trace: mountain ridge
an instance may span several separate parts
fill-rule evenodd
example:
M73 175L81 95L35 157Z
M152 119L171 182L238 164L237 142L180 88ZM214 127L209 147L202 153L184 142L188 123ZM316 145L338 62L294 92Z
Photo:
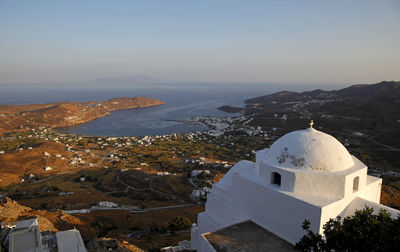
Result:
M372 84L357 84L341 89L337 90L327 91L321 89L311 90L313 91L295 92L286 90L277 92L276 93L260 96L248 99L244 101L247 106L254 104L261 103L288 102L292 102L303 101L307 99L316 99L320 100L325 99L345 99L354 98L361 99L370 98L379 94L381 96L396 97L400 97L400 81L383 81L378 83Z

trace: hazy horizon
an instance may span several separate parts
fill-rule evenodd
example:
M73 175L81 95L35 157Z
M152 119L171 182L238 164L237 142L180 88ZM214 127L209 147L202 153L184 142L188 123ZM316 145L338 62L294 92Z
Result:
M120 83L140 84L153 83L168 83L193 84L206 83L261 84L266 83L302 85L339 86L374 83L386 80L400 80L400 2L393 0L316 1L182 1L51 1L47 0L29 1L0 1L0 27L2 34L0 41L0 86L20 84L61 86L65 84L89 86L116 85Z

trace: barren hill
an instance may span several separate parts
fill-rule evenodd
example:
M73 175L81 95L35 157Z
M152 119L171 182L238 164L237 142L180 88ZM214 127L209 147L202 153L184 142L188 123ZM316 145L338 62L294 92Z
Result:
M164 104L162 101L146 97L137 97L133 98L123 97L119 97L108 100L99 102L98 101L82 102L65 102L45 104L17 105L0 105L0 134L18 128L43 126L50 127L65 127L83 123L108 115L112 111L135 108L154 106Z
M260 104L266 105L267 104L283 103L288 102L297 102L304 101L312 99L318 100L329 99L341 100L352 99L359 99L363 100L378 97L393 99L400 99L400 81L383 81L375 84L361 84L353 85L349 87L338 90L328 91L323 90L319 89L311 91L301 92L301 93L289 91L282 91L275 93L267 95L257 97L246 100L245 102L247 105Z
M125 241L120 241L116 239L106 238L102 238L96 239L94 234L99 231L84 222L79 218L72 215L68 214L61 210L56 211L34 210L28 207L21 205L16 201L9 198L1 198L0 207L0 222L11 223L20 220L29 219L36 217L38 220L39 227L41 231L50 231L54 233L61 230L76 228L80 231L84 240L94 239L89 243L90 247L89 251L108 251L111 246L116 251L144 251Z
M47 142L34 148L21 151L16 151L0 155L0 186L5 186L14 183L19 183L22 177L26 174L32 173L36 175L47 174L55 172L60 172L67 171L71 168L66 167L69 161L54 157L57 154L67 158L71 157L71 152L66 151L64 144L52 142ZM53 167L53 171L46 171L43 169L47 166ZM45 152L49 153L49 157L44 155Z

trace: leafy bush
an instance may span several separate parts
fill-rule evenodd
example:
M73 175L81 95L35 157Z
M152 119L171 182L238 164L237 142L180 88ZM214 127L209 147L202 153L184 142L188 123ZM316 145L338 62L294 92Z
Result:
M179 216L178 216L173 219L174 220L169 221L165 221L159 225L153 225L150 230L152 232L174 232L182 230L186 230L190 228L192 223L191 222L188 218Z
M396 251L400 246L400 216L397 216L397 219L392 219L390 214L385 210L381 209L377 215L373 215L373 209L365 206L365 209L356 211L354 216L345 217L342 223L340 216L335 219L330 219L324 226L324 236L317 233L313 233L310 229L310 222L307 220L304 221L302 228L307 232L295 246L298 249L302 251Z

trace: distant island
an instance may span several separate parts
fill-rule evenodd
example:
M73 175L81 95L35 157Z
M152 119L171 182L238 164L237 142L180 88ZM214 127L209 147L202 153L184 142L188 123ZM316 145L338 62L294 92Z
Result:
M165 102L156 99L145 97L136 97L132 98L126 97L120 97L102 101L76 102L63 102L43 104L17 105L0 105L0 135L11 130L29 127L29 128L33 128L41 126L54 128L71 126L88 122L95 119L109 115L113 111L126 109L147 107L165 104Z

